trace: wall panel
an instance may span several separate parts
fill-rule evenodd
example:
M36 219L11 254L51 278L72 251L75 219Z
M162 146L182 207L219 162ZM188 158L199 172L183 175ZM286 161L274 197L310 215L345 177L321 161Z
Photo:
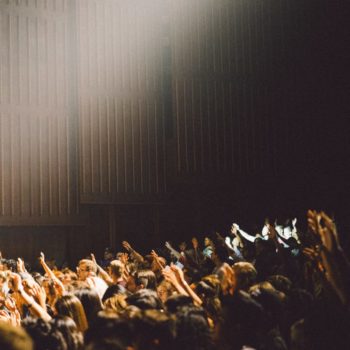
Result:
M286 139L286 130L281 130L281 125L285 125L290 101L290 90L284 89L282 80L289 68L287 41L296 29L295 14L289 1L260 1L196 0L190 1L181 0L170 3L172 16L170 17L172 57L173 107L176 124L176 136L177 173L179 177L188 176L214 174L252 174L280 167L281 159L277 158L291 146Z
M107 202L134 201L164 194L165 190L165 162L164 155L165 149L162 92L161 88L162 56L162 18L163 8L162 1L151 1L146 5L141 1L79 0L77 4L78 24L78 59L80 63L78 71L80 138L81 198L83 202Z
M1 45L0 58L0 149L1 165L0 172L1 194L0 210L2 223L41 222L59 223L62 217L74 217L78 215L76 180L77 169L72 160L76 141L75 132L72 128L73 108L71 101L72 89L72 77L68 75L71 62L71 28L70 17L74 9L68 0L53 0L49 1L0 1L0 41Z

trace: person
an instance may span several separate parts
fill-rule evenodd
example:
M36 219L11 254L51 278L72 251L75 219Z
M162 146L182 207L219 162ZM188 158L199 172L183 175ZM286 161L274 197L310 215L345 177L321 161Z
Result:
M97 269L96 265L92 260L86 259L82 259L81 261L80 259L77 269L78 277L80 281L85 281L92 287L96 290L98 294L102 301L103 296L106 291L108 287L107 283L101 278L97 276L96 275Z
M4 321L0 321L0 349L5 350L33 350L33 342L31 338L26 331L22 328L14 326Z
M85 332L88 328L88 322L84 308L80 301L75 295L71 294L66 294L57 299L54 307L56 315L61 316L67 316L71 318L76 324L77 328L80 332Z
M205 237L204 241L204 245L205 247L202 252L205 258L211 258L211 255L214 249L214 244L210 238L209 237Z

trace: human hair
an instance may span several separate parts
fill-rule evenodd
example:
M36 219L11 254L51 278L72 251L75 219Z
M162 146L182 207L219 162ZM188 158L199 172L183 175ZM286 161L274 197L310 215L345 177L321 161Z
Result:
M232 295L226 296L221 299L222 303L222 317L220 321L218 340L218 347L226 348L228 345L230 349L241 349L243 345L255 347L259 348L259 334L261 331L264 319L264 308L246 292L242 290L238 290Z
M12 259L3 259L3 264L7 266L7 269L11 271L12 272L16 272L17 270L17 264L16 260Z
M196 292L204 297L212 297L217 296L219 295L220 287L220 281L217 275L208 275L204 277L198 283L196 287Z
M156 291L157 287L157 284L156 277L153 271L149 270L141 270L137 272L135 276L135 283L137 287L143 286L143 288L150 289Z
M90 272L96 274L97 270L97 268L93 261L88 259L82 259L81 261L80 259L78 266L84 265L85 267L86 272Z
M120 342L120 340L112 338L99 338L101 339L96 339L91 342L87 345L85 346L85 350L125 350L125 346Z
M257 272L255 268L251 263L245 262L236 262L232 267L235 274L236 281L238 290L239 289L246 290L246 292L249 288L251 286L255 283L257 276Z
M59 330L62 334L66 342L67 346L69 350L78 350L82 348L83 344L83 339L82 332L78 331L77 327L75 323L70 317L66 316L58 316L54 318L53 318L50 322L53 327Z
M133 328L132 323L130 319L105 317L99 316L96 321L96 322L92 327L87 330L84 336L85 344L86 348L95 349L96 346L101 346L105 343L103 341L101 345L101 340L106 340L106 343L114 344L114 340L115 341L125 346L121 349L126 349L127 347L132 345L133 337Z
M175 343L175 348L183 350L200 350L213 349L213 341L210 329L204 309L200 307L197 307L193 305L186 305L179 308L176 314L176 331L177 335Z
M104 301L104 304L105 308L109 310L113 310L114 312L118 313L122 311L127 307L126 296L125 294L116 294L108 298Z
M112 260L109 266L110 270L110 273L113 275L117 278L118 278L122 277L124 270L124 266L122 262L118 260Z
M73 292L77 290L84 289L89 289L90 287L90 285L85 281L77 280L73 280L72 282L68 284L67 289L68 292Z
M142 310L153 309L162 309L163 306L161 301L156 292L152 290L146 289L141 289L132 295L128 296L126 300L128 304L128 305L132 305L136 306Z
M33 344L32 340L28 334L23 328L19 327L15 327L5 322L0 321L0 349L7 350L33 350Z
M282 275L272 275L267 278L267 281L271 283L276 289L286 294L287 295L291 289L292 287L292 283L290 279Z
M49 322L43 320L39 318L26 318L22 323L22 325L31 337L33 341L35 350L69 350L66 342L62 333L58 329L57 327ZM22 350L27 348L21 348Z
M193 305L193 299L190 297L186 295L180 295L176 294L168 298L165 304L167 311L171 313L176 313L179 308L186 306Z
M278 291L268 282L264 281L249 288L249 293L253 298L263 306L265 312L264 324L266 331L268 331L282 322L282 315L284 315L284 310L283 299L281 296L282 293Z
M195 291L201 298L203 302L202 306L203 306L207 313L210 318L215 321L218 319L221 312L221 303L219 298L218 298L220 287L219 283L219 279L214 275L210 275L212 276L207 276L202 279L196 286Z
M171 283L165 280L164 280L160 282L157 287L157 291L158 295L162 301L163 302L165 302L172 294L174 290L174 288Z
M100 298L98 294L95 290L91 289L87 289L83 288L85 289L79 289L74 292L74 294L81 302L83 306L86 316L89 325L91 325L95 320L99 311L103 310L103 306Z
M86 315L83 306L81 302L75 295L71 294L65 294L56 301L55 306L58 315L63 316L67 316L72 318L76 324L79 331L84 332L88 327L88 323Z
M229 255L227 249L222 245L215 245L214 253L219 260L220 262L224 262L228 259Z
M73 281L78 279L77 273L66 267L67 268L62 269L62 273L64 274L64 281Z
M158 349L166 349L164 348L172 349L174 344L175 334L175 319L166 313L158 310L144 310L133 318L134 332L135 342L136 348L141 349L153 350Z

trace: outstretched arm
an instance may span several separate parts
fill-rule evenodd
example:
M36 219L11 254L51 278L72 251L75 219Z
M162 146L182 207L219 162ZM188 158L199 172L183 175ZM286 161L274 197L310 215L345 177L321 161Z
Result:
M192 289L188 284L184 277L184 273L183 272L179 267L175 265L171 265L171 270L174 272L177 279L179 283L185 291L193 300L196 305L200 305L202 304L202 300L199 297Z
M181 256L180 252L179 252L173 248L169 242L168 241L165 243L165 247L178 259L182 258L181 257Z
M128 251L131 257L135 260L139 262L143 262L144 260L143 256L133 249L131 245L127 241L123 241L122 244L124 248Z
M97 273L109 286L113 285L113 281L112 279L106 271L100 266L98 264L93 253L90 254L91 258L91 259L95 265L97 269Z
M36 316L41 318L46 321L50 321L51 317L42 306L39 305L34 298L26 293L24 289L22 284L21 277L17 274L12 274L12 279L14 291L18 294L30 311L30 312Z
M243 238L252 243L254 243L254 242L256 238L255 236L251 235L239 228L237 231L239 232L237 233L243 237Z
M40 253L39 261L44 270L48 276L54 283L60 294L63 294L65 292L65 288L63 284L56 276L49 266L46 264L45 257L43 252Z

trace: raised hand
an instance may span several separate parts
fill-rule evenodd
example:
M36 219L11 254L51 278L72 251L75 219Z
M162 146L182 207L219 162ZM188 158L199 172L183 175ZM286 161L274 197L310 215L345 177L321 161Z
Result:
M349 299L350 292L347 281L347 277L350 272L350 265L340 246L337 232L335 224L331 218L325 212L317 212L313 210L309 210L307 214L309 228L317 238L320 244L316 247L320 257L320 264L323 270L326 272L325 276L343 304L349 307L350 300Z
M4 302L4 303L6 307L10 312L14 312L17 309L15 300L13 298L9 297L7 297Z
M158 254L154 251L156 250L152 250L150 254L154 259L157 259L158 258Z
M239 230L239 225L235 223L233 223L231 227L231 233L235 235L236 235L238 230Z
M177 265L171 264L170 268L174 273L178 281L178 282L182 284L185 279L183 270L178 267Z
M174 271L169 268L164 268L162 271L162 275L163 275L166 281L170 282L173 286L177 286L179 283L176 276Z
M152 257L156 262L159 268L162 269L164 268L164 266L160 259L159 258L158 254L153 250L152 250L150 254L151 254Z
M0 321L7 323L11 323L11 318L10 313L4 310L0 310Z
M11 277L13 288L14 291L17 292L21 290L23 290L22 281L21 277L17 274L13 273L12 272Z
M334 222L326 213L322 211L320 214L321 219L320 232L323 245L324 245L329 252L334 253L336 249L337 250L341 250L341 248L339 242L338 235L335 223ZM322 224L323 222L324 226Z
M31 292L32 296L36 299L41 306L46 309L46 300L47 296L44 288L40 286L36 283L34 283L32 287Z
M122 244L124 248L128 251L132 251L132 248L130 244L128 243L130 242L124 241L123 240Z
M97 262L94 254L92 252L90 255L92 261L96 266L97 264Z
M18 273L23 272L21 273L26 272L25 265L24 266L24 261L20 258L18 258L17 261L17 272L20 272Z

